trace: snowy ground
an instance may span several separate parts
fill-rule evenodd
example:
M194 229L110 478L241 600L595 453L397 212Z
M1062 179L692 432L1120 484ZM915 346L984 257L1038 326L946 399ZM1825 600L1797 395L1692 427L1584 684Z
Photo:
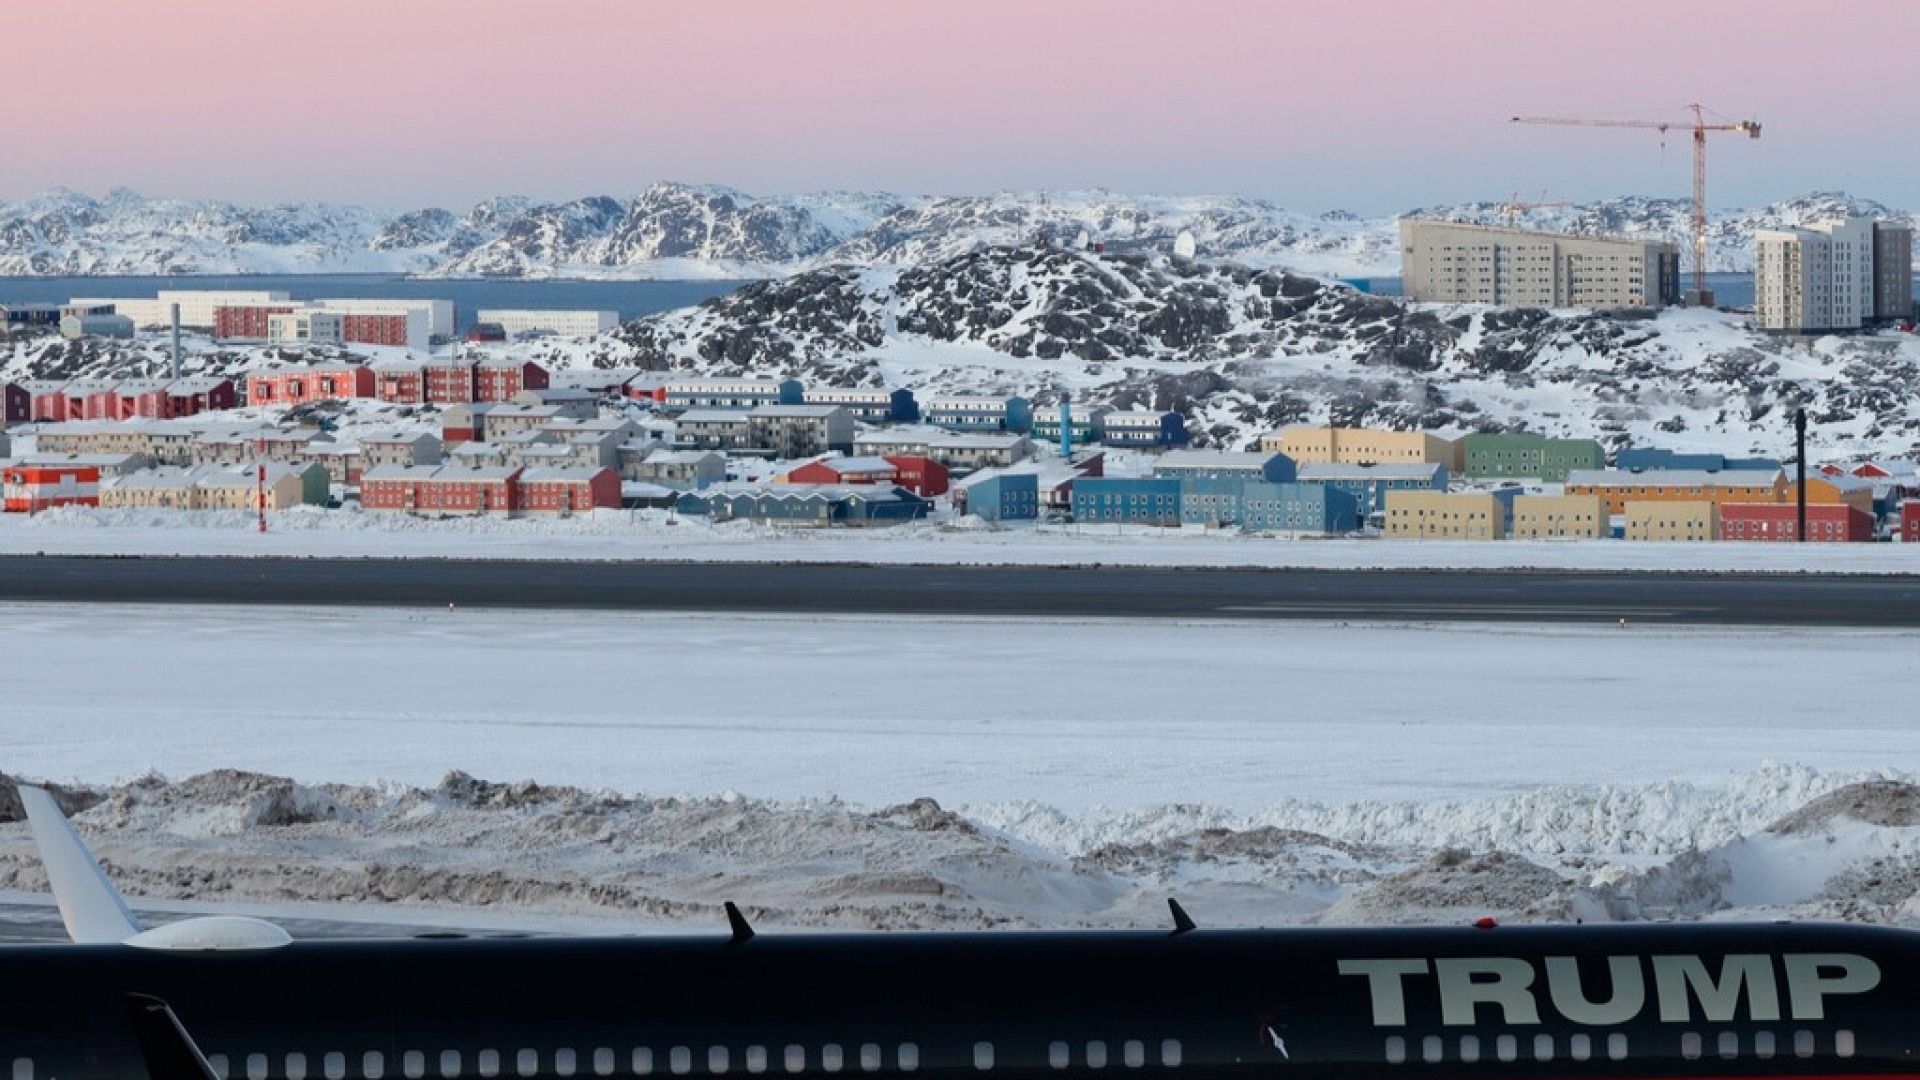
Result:
M554 520L423 520L401 515L308 508L273 515L268 535L257 534L253 515L239 512L111 511L68 509L33 515L0 515L0 554L296 556L941 564L1191 566L1419 569L1475 568L1920 574L1920 545L1885 544L1807 545L1743 543L1662 544L1619 541L1506 541L1479 543L1345 538L1291 539L1226 530L1019 524L997 527L926 522L888 528L813 530L712 522L662 511L603 511L589 517Z
M749 618L610 614L15 606L0 607L11 640L0 729L5 774L122 785L82 819L132 893L169 900L398 905L414 919L465 924L477 905L491 918L605 919L626 925L712 925L719 899L738 898L781 926L1148 925L1170 889L1219 922L1378 921L1498 914L1513 918L1813 915L1920 922L1920 793L1906 783L1920 764L1901 703L1920 689L1909 633ZM44 887L21 828L0 825L0 890ZM223 774L170 782L212 768L254 769L286 780Z

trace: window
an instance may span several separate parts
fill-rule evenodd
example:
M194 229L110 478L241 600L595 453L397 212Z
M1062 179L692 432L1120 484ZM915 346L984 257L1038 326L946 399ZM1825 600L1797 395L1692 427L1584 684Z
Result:
M1496 1057L1503 1062L1514 1062L1517 1058L1517 1041L1514 1035L1508 1034L1501 1034L1496 1039Z
M919 1051L916 1043L901 1043L898 1049L898 1066L901 1071L911 1072L917 1070L919 1066Z
M1385 1041L1384 1053L1386 1061L1393 1064L1400 1064L1406 1060L1407 1052L1404 1038L1399 1036L1390 1036Z
M1716 1041L1718 1056L1729 1061L1738 1057L1738 1035L1734 1032L1728 1031L1719 1033Z
M207 1055L207 1062L209 1069L218 1080L227 1080L229 1073L229 1064L227 1056L223 1054Z
M1104 1068L1107 1063L1107 1049L1104 1041L1095 1040L1087 1042L1086 1049L1086 1065L1091 1068Z
M1762 1059L1771 1059L1775 1052L1775 1038L1773 1033L1769 1031L1756 1032L1753 1041L1753 1048L1755 1056Z
M1535 1035L1533 1042L1533 1051L1535 1059L1543 1062L1553 1060L1555 1052L1553 1036L1545 1033Z
M439 1076L448 1080L459 1077L461 1073L462 1062L460 1052L456 1050L442 1050L439 1055L438 1066Z
M804 1047L797 1045L789 1045L784 1049L783 1062L785 1070L790 1073L799 1073L805 1069L805 1054Z
M346 1074L345 1058L343 1053L337 1052L330 1052L323 1057L323 1070L326 1080L343 1080Z
M1795 1031L1793 1042L1795 1057L1806 1058L1812 1057L1815 1051L1815 1041L1813 1033L1807 1030Z
M983 1041L974 1043L973 1050L973 1062L976 1070L983 1071L991 1070L994 1066L994 1048L992 1043Z
M882 1052L878 1044L869 1043L861 1045L859 1053L861 1070L867 1072L879 1071L882 1064Z
M268 1060L266 1054L256 1053L247 1056L246 1067L248 1080L266 1080L269 1071Z
M12 1080L33 1080L34 1068L32 1059L23 1057L14 1059L12 1065Z
M672 1074L683 1075L691 1071L691 1050L687 1047L681 1046L672 1048L669 1052L669 1067Z
M368 1080L379 1080L384 1074L384 1055L378 1051L368 1051L363 1054L362 1061L362 1075Z
M554 1058L555 1071L559 1076L566 1077L574 1076L577 1066L576 1052L568 1047L556 1050Z
M765 1072L767 1068L768 1058L767 1050L764 1046L754 1045L747 1047L745 1054L746 1069L751 1073L759 1074Z
M721 1046L709 1047L707 1055L707 1065L708 1071L715 1075L724 1075L730 1068L730 1055L727 1047Z
M821 1057L821 1063L824 1070L830 1072L837 1072L841 1070L844 1063L843 1048L837 1044L827 1044L822 1048Z
M1480 1041L1478 1036L1472 1035L1465 1035L1460 1038L1460 1060L1464 1063L1476 1063L1480 1057Z
M306 1080L307 1072L307 1062L304 1053L288 1053L285 1059L284 1070L287 1080Z
M1427 1036L1422 1039L1422 1060L1429 1063L1436 1063L1443 1060L1444 1054L1443 1038L1437 1036Z
M1843 1029L1835 1032L1835 1052L1838 1057L1845 1058L1853 1057L1856 1049L1854 1032L1849 1029Z
M653 1055L651 1048L634 1048L631 1054L630 1068L634 1075L648 1075L652 1073L654 1068Z
M493 1049L482 1049L477 1056L477 1069L480 1076L488 1078L498 1076L500 1069L500 1060L498 1051Z
M1569 1056L1576 1061L1588 1061L1591 1057L1591 1037L1585 1033L1577 1033L1569 1037Z
M420 1080L425 1074L426 1070L424 1053L417 1051L406 1051L402 1057L402 1071L404 1076L411 1080ZM250 1078L250 1080L258 1080L258 1078Z
M1696 1060L1700 1058L1702 1053L1702 1041L1700 1035L1696 1032L1686 1032L1681 1035L1681 1055L1687 1060Z
M1136 1040L1128 1040L1123 1045L1123 1058L1125 1065L1129 1068L1141 1068L1145 1062L1145 1050L1143 1042Z
M530 1048L521 1048L516 1055L516 1072L523 1077L532 1077L538 1073L539 1065L539 1056L537 1050Z

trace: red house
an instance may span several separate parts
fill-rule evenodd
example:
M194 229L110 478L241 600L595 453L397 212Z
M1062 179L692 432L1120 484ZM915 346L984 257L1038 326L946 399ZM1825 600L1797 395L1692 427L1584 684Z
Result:
M0 473L0 494L3 498L5 513L33 513L51 508L70 505L97 506L100 475L98 466L74 464L12 466Z
M1911 500L1901 504L1900 533L1903 542L1912 543L1920 543L1920 500Z
M4 384L4 411L0 413L0 424L9 424L28 422L32 417L32 406L33 396L30 390L20 383L9 381Z
M884 457L827 457L813 461L789 471L781 478L782 482L792 484L860 485L894 484L898 474L898 467Z
M365 470L360 479L361 505L366 510L403 511L436 515L487 515L510 516L518 509L521 469L500 467L476 469L434 466L382 466Z
M449 360L431 360L424 367L426 401L438 404L455 404L475 401L476 379L474 361L456 358Z
M942 463L923 457L911 455L890 455L883 459L896 467L895 483L922 498L932 498L946 493L949 489L950 470Z
M368 398L374 397L375 377L372 369L362 364L322 364L313 366L275 369L250 373L248 377L248 400L250 405L297 405L324 399Z
M375 397L384 402L403 404L421 404L427 400L425 391L426 383L425 368L418 364L405 365L383 365L375 369L376 382Z
M225 340L268 340L271 315L295 312L296 305L288 303L268 304L222 305L214 308L214 337Z
M193 416L202 413L236 408L238 403L238 391L232 380L220 377L200 376L174 380L166 387L165 394L170 400L168 415L175 417Z
M36 422L61 422L69 419L64 382L49 380L38 380L24 384L29 396L29 419Z
M1797 506L1793 503L1730 503L1721 505L1722 539L1728 541L1793 542L1797 540ZM1808 542L1872 542L1874 524L1872 515L1855 507L1836 503L1808 503L1807 508Z
M602 467L526 468L519 480L518 508L521 512L564 515L587 512L597 508L618 509L622 504L620 476L613 469Z
M524 390L549 388L549 376L545 368L535 362L498 359L484 359L474 366L474 401L506 401Z

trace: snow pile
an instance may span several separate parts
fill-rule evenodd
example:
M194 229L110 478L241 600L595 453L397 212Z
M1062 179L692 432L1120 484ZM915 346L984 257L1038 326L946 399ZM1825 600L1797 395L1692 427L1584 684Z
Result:
M1456 922L1487 915L1521 921L1763 917L1834 918L1920 925L1920 790L1910 782L1804 775L1784 786L1778 769L1707 798L1673 801L1670 790L1595 792L1597 798L1671 807L1673 833L1720 839L1681 850L1656 837L1600 856L1577 827L1562 844L1511 847L1488 840L1483 821L1567 803L1557 818L1572 823L1595 803L1549 789L1503 803L1353 807L1327 818L1364 822L1391 813L1426 821L1419 841L1381 842L1367 834L1212 826L1172 836L1163 817L1142 811L1133 830L1109 822L1101 846L1073 851L994 827L987 816L945 809L928 798L872 810L834 800L760 800L731 795L665 798L478 779L456 771L434 787L306 785L270 776L223 770L175 782L153 775L86 794L76 822L129 894L154 900L401 907L418 911L524 916L531 921L586 916L644 924L721 925L718 904L731 898L771 925L833 927L1146 926L1162 921L1161 897L1173 891L1204 921L1218 924ZM0 888L37 891L45 885L24 824L0 825ZM1746 827L1769 810L1741 804L1756 790L1782 799L1787 789L1824 791L1783 814L1774 827Z

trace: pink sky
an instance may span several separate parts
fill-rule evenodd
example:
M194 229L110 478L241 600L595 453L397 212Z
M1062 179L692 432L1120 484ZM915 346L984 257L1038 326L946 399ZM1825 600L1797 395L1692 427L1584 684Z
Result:
M546 198L633 193L655 178L719 182L762 193L844 188L929 192L1096 186L1147 193L1240 192L1306 208L1380 212L1523 191L1579 199L1623 193L1685 194L1690 181L1686 138L1508 125L1512 113L1662 115L1693 99L1767 125L1761 142L1724 137L1715 144L1713 201L1731 206L1830 188L1920 208L1920 152L1906 122L1920 77L1888 31L1904 36L1913 12L1905 0L1839 0L1819 5L1825 28L1803 33L1810 6L1799 0L1175 0L687 0L164 0L64 0L12 18L4 83L13 125L0 194L12 198L53 185L254 201L318 198L396 209L511 192Z

